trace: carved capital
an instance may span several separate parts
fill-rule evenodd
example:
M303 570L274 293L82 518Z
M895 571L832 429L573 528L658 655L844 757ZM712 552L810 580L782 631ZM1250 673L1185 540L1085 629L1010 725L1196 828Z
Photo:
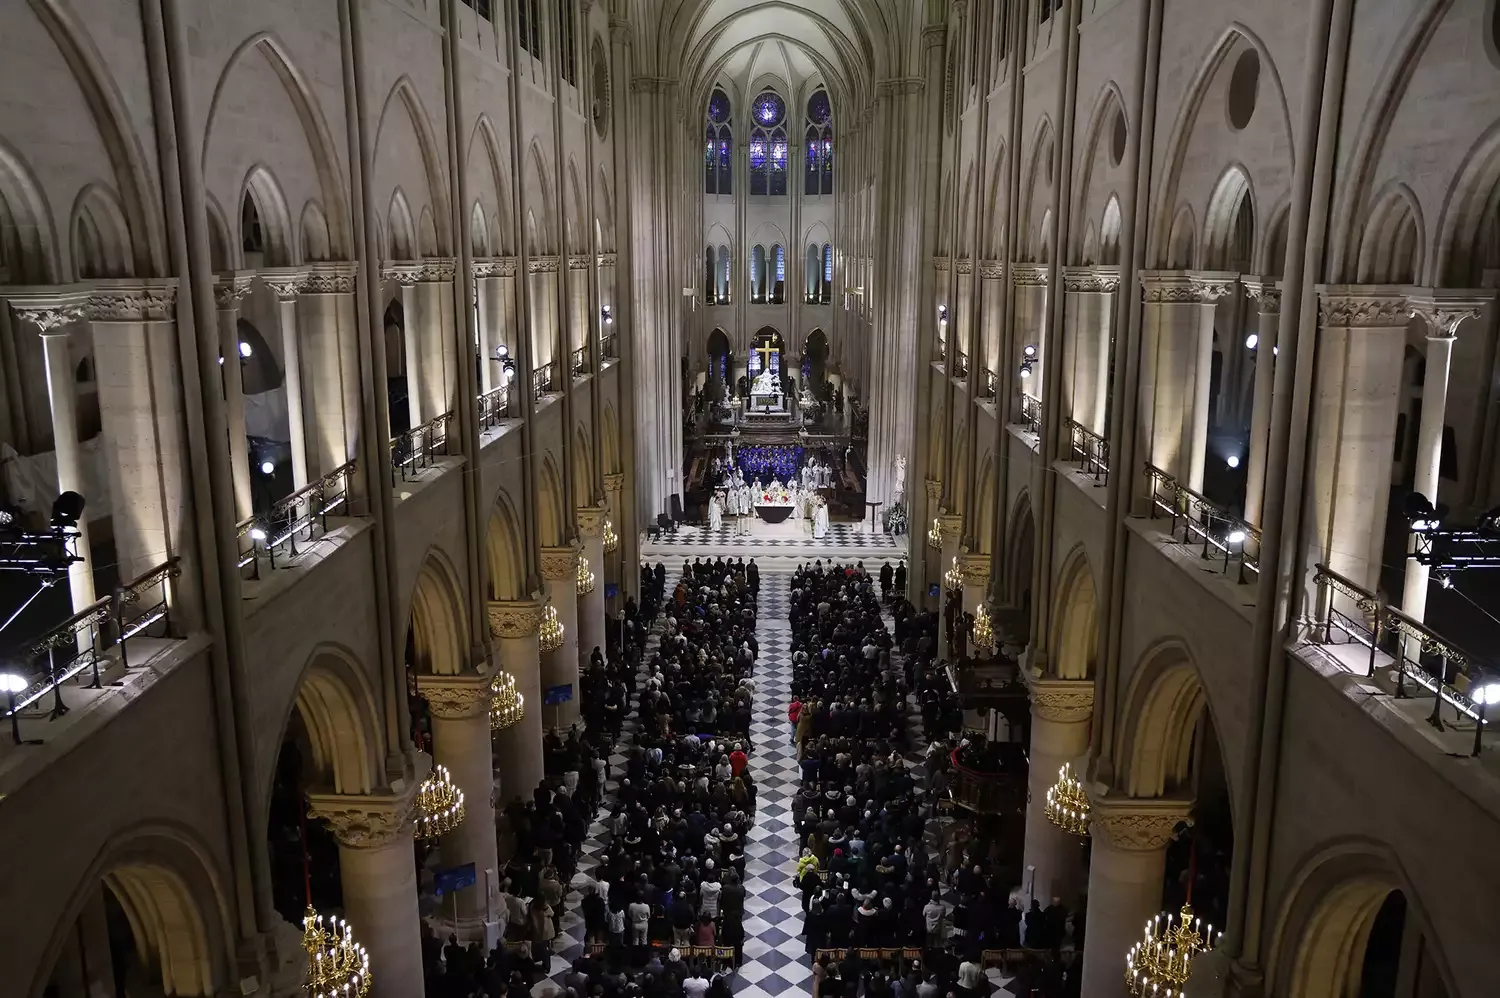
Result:
M421 262L388 263L381 271L381 276L383 280L391 282L403 287L411 287L419 282L422 269Z
M215 305L219 311L230 311L238 309L242 300L250 294L254 277L254 271L239 271L220 274L216 278L214 287Z
M612 268L616 266L617 262L617 254L613 253L602 253L598 255L598 266L602 268L607 267Z
M1282 287L1280 281L1246 278L1241 282L1245 289L1247 297L1257 303L1259 314L1279 314L1281 309Z
M1093 293L1097 294L1112 293L1118 290L1120 284L1119 267L1075 267L1065 268L1063 272L1064 287L1065 293Z
M1481 318L1484 308L1492 302L1495 296L1495 290L1420 289L1412 291L1408 296L1409 316L1423 319L1429 329L1429 338L1453 338L1458 327L1465 320Z
M926 492L929 502L935 504L941 500L943 487L941 480L933 479L926 479L925 484Z
M499 261L494 258L476 258L471 261L471 269L474 279L479 279L497 276L498 272Z
M543 547L541 551L541 572L544 579L550 581L576 580L579 549L573 545L554 547Z
M939 518L944 538L956 538L962 535L964 519L961 514L951 513L944 513Z
M602 537L604 522L607 516L607 510L602 505L576 508L577 523L580 536L590 538Z
M324 262L310 264L307 269L307 277L302 288L302 294L354 294L357 284L358 264L350 262Z
M933 258L933 267L939 272L948 272L950 263L949 257L945 255L935 255Z
M1238 274L1229 272L1195 272L1188 275L1199 303L1211 304L1230 295L1234 290L1238 282Z
M589 265L589 257L585 255L570 255L567 260L567 266L570 271L582 271L587 269Z
M301 292L308 276L307 270L301 268L264 268L257 272L259 276L279 301L294 301Z
M604 476L604 483L606 491L617 493L623 491L625 476L621 471L614 473L606 473Z
M536 634L541 623L543 612L543 604L537 601L492 601L487 604L487 608L491 634L494 638L509 639L522 639Z
M1326 328L1404 328L1411 319L1404 289L1392 286L1352 285L1318 285L1320 324Z
M393 795L374 795L364 796L333 794L308 794L309 817L326 821L342 846L349 848L381 848L403 839L410 840L413 834L410 818L412 807L420 780L414 780L405 793Z
M1190 818L1191 801L1174 798L1132 798L1107 794L1097 796L1090 790L1090 830L1096 842L1103 841L1112 848L1123 851L1156 851L1165 849L1178 825Z
M1050 679L1027 672L1022 674L1031 692L1032 713L1042 720L1058 723L1075 723L1085 721L1092 715L1094 699L1094 682L1087 680L1070 680Z
M450 283L455 279L456 271L456 261L451 258L434 258L421 261L418 272L418 281L425 283Z
M1045 287L1048 283L1049 274L1047 266L1025 263L1018 263L1011 267L1013 285L1017 287Z
M1174 271L1142 271L1139 276L1142 289L1142 302L1149 304L1170 304L1195 303L1199 300L1190 278L1186 273Z
M971 586L982 587L987 586L991 571L991 556L987 554L973 553L960 554L959 564L964 584Z
M960 258L957 263L957 272L961 275L972 274L974 265L974 261L970 258Z
M1004 265L1003 261L992 259L979 260L979 274L982 279L1003 279L1004 275Z
M528 260L527 269L529 274L548 273L557 273L559 266L559 258L555 255L534 257Z
M426 700L433 715L440 718L452 720L487 716L492 697L490 686L492 676L488 674L465 674L461 675L420 675L417 680L417 692Z
M143 281L138 279L104 280L95 281L84 308L87 318L93 322L161 322L174 320L178 283L177 278Z
M15 288L0 288L0 297L8 301L20 321L30 323L44 336L65 333L68 326L85 316L90 292L85 286L68 286L63 287Z

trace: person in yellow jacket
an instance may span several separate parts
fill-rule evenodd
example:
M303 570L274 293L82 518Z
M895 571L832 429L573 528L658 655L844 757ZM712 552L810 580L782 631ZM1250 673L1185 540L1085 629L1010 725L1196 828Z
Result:
M816 872L820 870L820 861L810 848L803 847L801 855L796 862L795 878L799 883L809 870Z

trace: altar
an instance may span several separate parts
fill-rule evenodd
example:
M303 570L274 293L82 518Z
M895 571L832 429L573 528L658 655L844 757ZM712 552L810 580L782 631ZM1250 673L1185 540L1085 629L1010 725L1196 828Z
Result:
M750 491L752 503L758 517L768 523L774 524L781 523L788 519L798 506L796 494L778 482L773 482L769 485L757 489L752 487Z

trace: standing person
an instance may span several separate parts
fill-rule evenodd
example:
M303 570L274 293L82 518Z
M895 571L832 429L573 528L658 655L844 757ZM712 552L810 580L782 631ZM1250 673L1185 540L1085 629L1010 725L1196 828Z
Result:
M758 601L758 594L760 586L759 571L753 556L748 564L746 571L746 580L752 597L752 601Z
M800 715L805 706L795 696L788 707L788 717L792 731L791 741L794 745L797 740L798 723L800 718Z
M900 597L905 595L907 576L907 572L904 560L899 562L894 571L894 577L893 582L896 595Z
M628 911L631 928L631 943L636 946L645 946L648 942L650 915L650 906L643 900L638 898L629 904Z
M879 580L881 588L883 602L888 603L890 602L893 579L893 570L888 561L882 563L879 575Z

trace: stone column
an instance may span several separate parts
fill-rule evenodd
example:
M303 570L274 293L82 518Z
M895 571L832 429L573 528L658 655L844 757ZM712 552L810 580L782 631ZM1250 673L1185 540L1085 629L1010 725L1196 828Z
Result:
M351 263L313 263L297 301L298 331L302 348L302 381L307 393L303 408L309 477L321 477L341 467L355 456L361 419L358 349L359 336L355 315L354 296L358 265Z
M458 378L456 348L453 282L455 278L455 262L447 258L424 260L418 270L415 297L418 304L418 320L415 325L419 356L419 375L415 384L421 397L420 409L426 421L454 411L457 403ZM413 381L408 377L408 392L413 392ZM449 431L457 434L457 426L451 426Z
M277 299L277 314L282 346L294 492L309 483L309 471L303 397L301 345L298 327L297 299L307 280L307 271L301 268L262 269L258 274Z
M1315 443L1306 463L1313 483L1315 552L1329 567L1371 590L1378 582L1384 538L1408 318L1404 289L1396 286L1318 286L1320 313L1319 343L1311 413Z
M543 548L541 554L541 568L548 598L563 628L564 640L560 648L542 655L541 684L544 690L554 686L572 685L572 698L554 707L548 707L549 715L543 719L546 726L564 729L576 722L580 715L578 680L578 599L576 591L577 562L579 549L576 545Z
M357 796L333 794L309 794L309 817L327 820L338 841L344 911L357 941L367 948L371 961L373 998L405 998L423 994L424 985L418 893L411 814L418 781L393 796Z
M596 579L591 591L578 598L578 650L580 670L585 670L595 647L605 651L605 620L604 591L605 579L603 539L603 527L606 511L604 507L578 507L577 513L582 553Z
M229 437L229 448L237 520L243 520L253 514L253 500L245 422L240 343L237 327L240 313L240 302L251 293L254 271L239 271L218 275L215 284L215 299L219 329L220 367Z
M421 387L423 372L423 339L419 317L421 308L416 288L421 270L421 263L401 263L388 266L381 273L382 280L398 285L402 308L404 374L406 379L408 426L414 428L432 415L423 408L423 394ZM391 433L397 433L394 425Z
M500 782L498 799L501 806L518 797L526 801L543 777L541 680L538 629L541 622L543 603L534 601L495 601L487 604L491 634L497 641L500 666L515 679L517 689L524 699L524 715L520 723L496 733L494 739L496 766Z
M1015 307L1012 356L1016 367L1001 374L1013 380L1018 407L1022 393L1040 399L1043 391L1043 362L1049 269L1046 265L1016 264L1011 269ZM1024 348L1029 345L1036 348L1029 375L1023 378L1021 374L1023 362L1027 359ZM1016 413L1006 415L1008 420L1019 418L1019 408Z
M624 519L623 490L626 478L622 471L604 474L606 505L611 523L617 538L615 552L605 552L606 571L604 575L605 580L619 585L618 593L613 602L606 601L606 612L613 615L623 608L623 601L633 582L624 568L625 564L634 564L633 560L627 560L627 547L635 535L626 528Z
M1457 292L1444 289L1424 290L1409 297L1410 315L1422 319L1428 327L1426 359L1414 475L1413 490L1425 496L1433 504L1437 504L1449 376L1457 328L1464 320L1480 318L1483 307L1494 295L1493 291ZM1419 621L1424 619L1430 571L1428 566L1409 556L1406 561L1402 608L1405 613ZM1415 538L1411 538L1408 551L1414 551Z
M1187 467L1187 486L1201 494L1207 457L1214 334L1214 321L1217 302L1231 293L1236 287L1236 274L1195 273L1190 275L1193 291L1199 304L1196 314L1195 345L1193 354L1194 382L1192 401L1191 431Z
M1064 314L1073 316L1070 341L1073 363L1069 366L1066 359L1064 376L1071 382L1071 405L1064 405L1064 413L1096 434L1103 436L1107 417L1114 294L1119 288L1118 267L1066 268L1064 272L1065 289L1068 299ZM1070 435L1065 433L1061 439L1067 440Z
M475 887L462 890L457 898L458 926L462 938L483 938L482 924L486 917L485 870L498 871L491 734L489 719L491 673L448 675L421 675L418 679L418 692L427 700L432 716L434 761L448 768L453 781L465 794L466 817L462 825L441 839L442 865L449 868L473 862L478 880ZM451 918L453 909L446 903L437 916Z
M495 360L498 346L502 340L500 335L501 323L500 297L502 293L498 263L495 259L475 259L472 264L475 286L480 372L479 389L481 394L486 394L500 386L503 376L501 365Z
M975 553L965 551L958 556L963 582L963 607L966 612L975 613L987 598L991 567L991 556L987 554Z
M1128 994L1124 974L1126 952L1143 936L1145 923L1161 911L1166 849L1175 829L1190 813L1191 801L1173 798L1139 799L1117 796L1110 794L1091 798L1091 825L1092 844L1088 882L1087 937L1083 960L1083 993L1094 998L1124 998Z
M1249 443L1246 490L1244 502L1245 520L1259 527L1264 500L1264 493L1276 356L1276 343L1279 330L1281 302L1281 283L1276 281L1247 279L1242 282L1249 299L1256 304L1258 318L1251 422ZM1228 349L1238 349L1238 344L1230 343Z
M72 326L85 315L86 293L78 289L49 289L32 294L6 294L20 321L32 323L41 335L57 472L57 493L71 491L89 499L78 428L75 367L70 343ZM92 604L96 599L94 586L86 509L77 525L78 535L74 547L80 560L68 565L72 609L77 612ZM43 497L46 510L55 496Z
M113 508L112 526L121 581L134 579L183 549L187 450L175 321L176 279L148 280L96 280L87 307L93 330L95 370L101 420L108 445L102 451L108 466Z
M1083 840L1052 823L1045 814L1048 790L1053 786L1064 763L1076 763L1087 752L1094 695L1094 682L1085 680L1065 680L1036 677L1023 672L1031 691L1031 721L1027 811L1025 825L1023 883L1029 878L1034 896L1046 907L1055 896L1070 904L1076 903L1084 873L1085 851ZM1083 769L1075 766L1075 775L1082 777Z

